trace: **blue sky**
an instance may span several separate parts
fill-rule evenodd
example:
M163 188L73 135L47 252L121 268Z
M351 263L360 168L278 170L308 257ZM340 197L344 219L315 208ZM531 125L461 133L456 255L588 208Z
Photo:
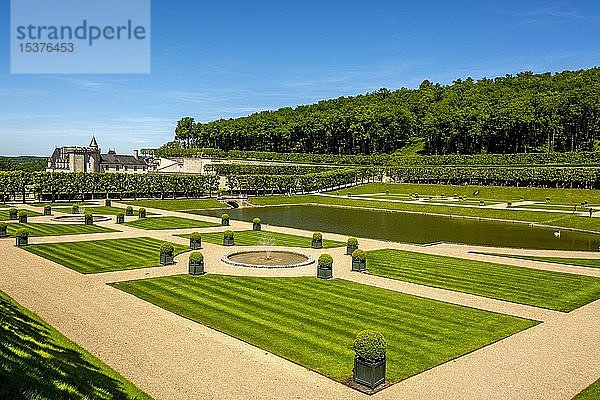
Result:
M55 146L69 144L86 145L94 132L102 149L115 148L118 152L130 153L133 148L154 147L172 139L177 119L190 115L201 121L240 116L261 110L311 103L319 100L374 91L380 88L416 87L425 79L448 84L457 78L495 77L527 70L542 72L580 69L600 65L600 2L594 1L369 1L238 1L216 2L184 0L152 0L152 73L147 75L58 74L54 75L10 75L9 30L10 11L8 1L1 1L0 14L3 28L0 36L0 155L49 155Z

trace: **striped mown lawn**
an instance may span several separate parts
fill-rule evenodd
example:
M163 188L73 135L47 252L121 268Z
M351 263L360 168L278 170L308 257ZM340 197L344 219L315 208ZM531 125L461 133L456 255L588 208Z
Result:
M573 400L596 400L600 399L600 379L599 379L583 391L576 396Z
M0 399L104 399L139 400L151 398L101 361L68 339L37 316L18 304L4 293L0 291L0 315L2 315L0 329Z
M590 277L535 269L483 262L397 250L384 249L367 252L367 269L370 274L419 284L462 292L555 310L567 312L600 298L600 278Z
M476 254L489 255L494 256L511 258L527 260L561 264L579 266L596 268L600 268L600 259L573 258L555 257L526 256L522 255L515 255L498 253L472 252L470 253Z
M0 209L0 220L5 220L3 221L9 220L9 209L7 208L5 209ZM34 211L28 210L26 210L28 214L28 217L34 217L42 215L43 214Z
M337 279L327 281L309 277L285 278L267 278L206 275L199 277L180 275L111 284L115 287L151 302L163 308L243 340L337 380L343 381L351 376L354 356L352 344L357 333L366 327L382 331L388 344L387 380L396 382L532 326L537 322L445 303Z
M31 236L37 237L42 236L57 236L66 235L87 234L117 232L119 231L99 225L69 224L37 223L29 223L25 224L17 223L9 223L7 231L8 235L13 236L16 230L20 228L26 228Z
M238 231L234 232L234 239L235 245L246 246L253 246L262 245L295 247L306 248L310 248L312 244L312 237L306 237L288 234L265 231L258 231L248 230L246 231ZM218 244L222 245L223 239L223 232L202 233L202 240L209 243ZM323 239L323 248L331 248L345 246L345 242ZM177 235L188 239L191 235Z
M94 207L85 207L81 207L81 212L90 212L96 215L115 215L120 212L125 213L125 208L111 207L104 206ZM71 212L71 208L54 208L53 211L70 214ZM138 216L138 211L134 209L134 215ZM147 212L147 215L154 215L154 214Z
M151 267L159 265L160 245L164 242L151 238L128 238L124 239L114 239L76 242L40 244L23 247L23 249L72 269L78 272L85 274ZM173 244L176 255L189 249L177 244Z
M212 208L227 208L227 205L214 199L210 198L211 199L183 199L147 200L127 201L122 203L134 206L167 210L173 211L182 210L207 209Z
M184 229L187 228L204 228L222 226L219 224L178 217L174 216L166 216L164 217L155 217L133 220L125 223L125 225L137 228L148 230Z

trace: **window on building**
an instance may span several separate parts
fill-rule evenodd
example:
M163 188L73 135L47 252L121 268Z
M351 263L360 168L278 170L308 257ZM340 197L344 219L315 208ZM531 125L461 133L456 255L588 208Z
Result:
M127 171L128 170L128 166L124 166L124 171Z
M116 165L115 167L115 171L119 171L119 165Z

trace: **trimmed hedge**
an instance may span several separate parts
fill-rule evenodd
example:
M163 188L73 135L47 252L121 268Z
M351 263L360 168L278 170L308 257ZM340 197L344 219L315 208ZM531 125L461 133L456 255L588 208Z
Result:
M313 240L322 240L322 234L317 232L313 233L313 237L312 235Z
M354 250L351 256L353 260L360 261L365 261L366 259L366 255L364 251L360 249L356 249L358 250Z
M198 263L203 261L204 259L204 257L202 253L200 252L192 252L189 257L189 261Z
M172 244L168 242L165 242L161 244L160 249L160 253L172 256L174 253L174 248Z
M331 255L325 253L325 254L320 255L318 259L318 266L322 268L331 268L333 265L333 259Z
M367 329L358 333L354 342L353 348L357 357L369 362L375 362L385 359L387 348L387 344L382 333L371 329Z
M358 241L357 238L353 237L349 237L351 238L348 238L347 243L348 246L356 246L358 245Z
M190 234L190 239L194 241L200 241L201 239L201 234L197 232L194 232Z

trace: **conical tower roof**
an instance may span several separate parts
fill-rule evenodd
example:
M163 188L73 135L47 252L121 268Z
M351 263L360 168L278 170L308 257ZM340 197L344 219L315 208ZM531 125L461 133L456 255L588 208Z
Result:
M89 145L89 147L94 148L98 148L98 146L97 142L95 138L95 136L93 136Z

